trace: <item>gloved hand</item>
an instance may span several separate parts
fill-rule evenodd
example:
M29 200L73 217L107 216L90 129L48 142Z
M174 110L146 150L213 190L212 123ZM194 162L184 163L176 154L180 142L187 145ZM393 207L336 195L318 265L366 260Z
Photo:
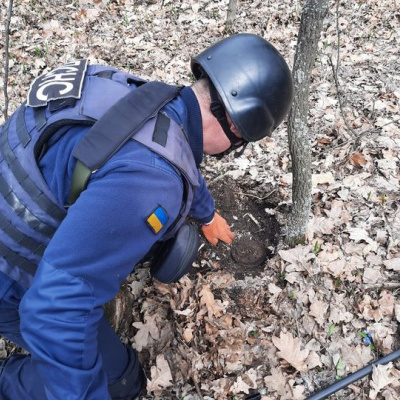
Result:
M210 224L201 226L202 231L207 240L213 245L217 245L219 239L224 242L228 244L232 243L232 241L235 235L231 230L226 220L222 217L215 211L214 217Z

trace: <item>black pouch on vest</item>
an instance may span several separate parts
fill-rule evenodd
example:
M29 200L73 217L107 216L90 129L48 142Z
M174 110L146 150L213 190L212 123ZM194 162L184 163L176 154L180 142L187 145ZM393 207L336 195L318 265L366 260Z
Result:
M177 281L189 271L196 257L200 243L199 233L195 224L191 223L186 223L180 228L175 236L168 240L160 244L151 262L150 269L151 275L162 283L169 283Z

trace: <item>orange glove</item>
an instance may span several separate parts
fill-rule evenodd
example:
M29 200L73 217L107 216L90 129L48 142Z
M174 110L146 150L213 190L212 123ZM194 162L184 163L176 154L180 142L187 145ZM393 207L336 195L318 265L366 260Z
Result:
M224 242L228 244L232 243L232 241L235 235L231 230L226 220L222 217L221 217L216 211L214 217L210 224L201 226L202 231L207 240L213 245L217 245L219 239Z

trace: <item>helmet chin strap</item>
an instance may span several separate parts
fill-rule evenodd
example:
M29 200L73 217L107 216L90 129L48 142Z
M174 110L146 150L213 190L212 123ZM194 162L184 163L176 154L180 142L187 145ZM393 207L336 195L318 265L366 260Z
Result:
M225 109L220 100L218 96L218 92L213 84L209 78L210 95L211 97L211 103L210 108L212 113L218 121L224 132L231 144L229 148L223 152L213 155L219 159L243 146L240 152L235 152L235 157L242 155L248 143L248 142L243 139L239 138L231 131L226 114Z
M220 153L214 154L209 156L217 158L219 160L223 158L225 156L235 151L234 158L237 158L241 156L244 152L249 142L245 141L242 145L235 147L232 145L226 150ZM236 149L240 148L238 147L241 147L240 151Z
M226 114L225 109L218 97L218 93L210 79L209 81L210 93L211 99L211 103L210 108L212 113L218 121L222 128L225 134L228 138L232 144L239 142L240 140L231 130L228 122Z

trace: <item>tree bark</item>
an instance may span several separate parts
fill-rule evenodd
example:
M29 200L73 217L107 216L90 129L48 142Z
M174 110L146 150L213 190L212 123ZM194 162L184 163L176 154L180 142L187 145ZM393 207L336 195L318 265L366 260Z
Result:
M227 30L231 30L235 19L236 18L237 6L237 0L229 0L228 8L227 12L226 29Z
M293 69L294 93L294 99L288 122L289 148L292 160L293 179L292 198L292 209L287 230L286 242L292 247L300 243L304 243L311 206L311 191L312 187L311 180L312 175L311 168L311 151L308 125L309 97L311 74L317 53L319 40L324 18L328 10L328 0L306 0L302 12L297 45Z
M4 76L4 100L5 102L3 112L5 121L8 117L8 102L9 104L8 95L8 85L9 63L9 39L10 31L9 33L10 27L12 14L13 4L13 0L9 0L5 30L5 53Z

